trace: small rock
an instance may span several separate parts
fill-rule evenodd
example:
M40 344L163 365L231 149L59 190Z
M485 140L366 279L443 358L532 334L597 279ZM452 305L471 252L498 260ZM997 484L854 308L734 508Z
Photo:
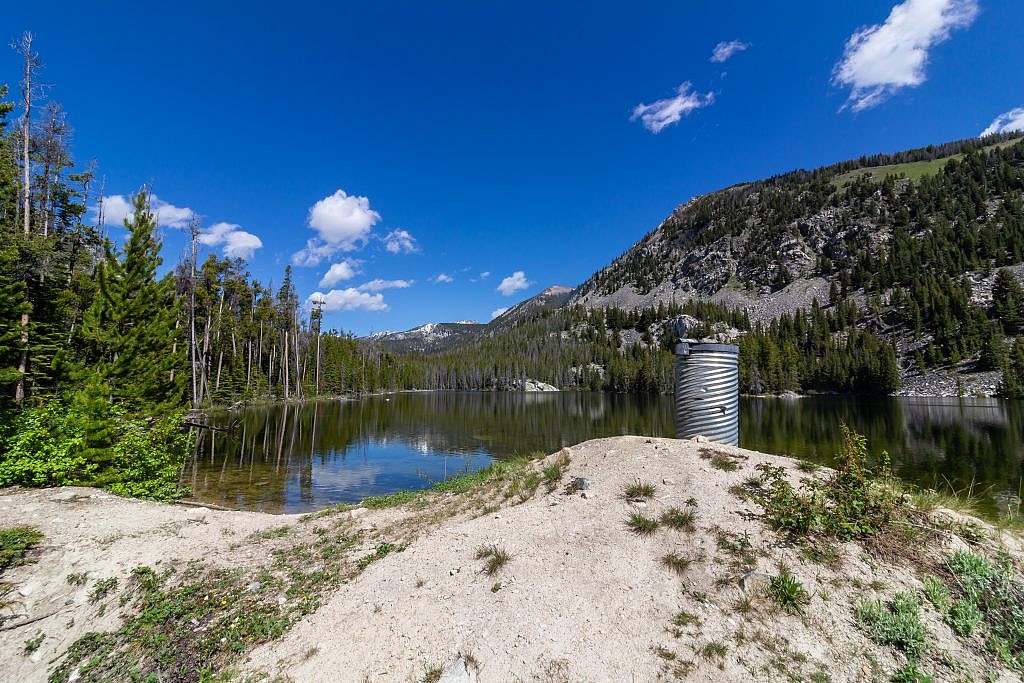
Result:
M749 594L755 592L759 592L767 588L772 578L770 575L760 572L752 571L743 575L739 580L739 586L744 592Z
M691 436L690 441L700 443L709 443L710 441L708 438L702 435L696 435L692 437Z
M454 568L450 569L449 574L451 576L453 576L460 572L460 568Z
M590 489L590 483L588 479L581 477L575 477L572 481L570 485L573 490L578 491L582 491Z
M280 605L284 605L286 602L286 598L283 596L279 596L278 600L278 604Z
M476 680L476 676L469 671L467 667L464 658L460 658L445 670L438 679L438 683L472 683Z
M349 511L349 515L351 519L357 519L369 514L369 509L362 507Z
M76 683L81 677L81 672L79 667L76 667L71 673L68 678L68 683Z
M30 583L23 586L18 589L18 594L24 597L29 597L39 586L35 583Z
M186 512L186 520L201 523L205 523L209 512L209 509L201 507L191 509Z
M250 592L258 590L261 586L261 582L257 581L253 581L245 587L245 592Z
M647 507L647 503L643 500L628 500L629 504L637 508L643 509Z
M664 477L662 481L663 485L674 485L675 481L671 479L665 478Z
M78 498L78 494L73 491L62 491L57 493L52 496L52 500L56 502L69 502L74 500Z

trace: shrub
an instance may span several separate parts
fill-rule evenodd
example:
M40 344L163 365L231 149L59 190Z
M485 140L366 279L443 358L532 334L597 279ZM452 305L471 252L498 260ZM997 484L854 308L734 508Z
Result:
M1019 671L1024 669L1024 582L1007 559L996 563L981 555L959 549L949 559L948 566L962 588L963 594L950 610L947 621L956 632L962 635L968 635L976 629L985 629L986 645L1010 666Z
M870 467L866 439L842 425L843 443L835 470L824 480L804 480L798 490L789 482L784 468L763 463L757 466L761 474L760 486L752 495L765 510L765 518L774 529L797 535L823 533L845 540L874 535L887 526L902 506L901 497L889 468L888 455L883 452L880 463L874 467Z

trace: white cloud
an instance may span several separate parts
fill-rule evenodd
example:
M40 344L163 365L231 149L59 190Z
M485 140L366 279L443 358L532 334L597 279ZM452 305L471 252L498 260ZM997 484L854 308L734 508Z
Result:
M392 280L374 279L357 287L358 291L371 292L375 292L387 289L402 289L410 287L414 284L414 280L406 280L400 279Z
M309 212L307 222L309 227L317 232L318 237L308 240L306 248L293 255L292 262L297 265L312 266L340 251L353 251L366 242L374 225L381 220L380 214L370 208L369 198L361 196L351 196L339 188L335 193L316 202Z
M482 279L487 279L491 275L490 271L484 271L482 272L481 272L479 277Z
M450 283L454 281L454 278L443 272L434 277L429 280L435 284L442 283Z
M221 246L223 255L232 258L241 258L247 260L252 258L256 250L263 246L262 240L254 234L239 229L240 225L223 222L219 222L203 230L197 238L198 242L211 247Z
M510 296L518 291L528 288L532 283L528 281L523 271L515 271L513 274L503 279L497 288L500 293L505 296Z
M329 312L358 310L371 311L387 311L389 307L385 302L382 294L372 294L361 292L355 288L347 288L342 290L333 289L325 293L315 292L309 296L308 301L324 301L324 306L323 310Z
M509 307L501 307L496 309L491 312L491 318L492 320L500 316L509 310Z
M692 84L688 81L678 86L675 97L658 100L650 104L640 104L635 107L630 120L634 121L640 119L645 128L656 134L668 126L676 123L694 110L708 106L714 102L715 97L713 92L703 93L692 92Z
M834 66L832 83L851 88L845 107L849 107L855 112L874 107L903 88L919 86L926 81L925 69L931 48L947 40L952 30L969 26L978 14L978 0L907 0L893 7L885 23L858 29L846 42L843 59Z
M391 231L383 238L386 250L391 253L399 254L400 253L411 253L418 252L419 248L414 237L408 231L401 229L396 229Z
M726 61L732 56L738 52L748 49L751 44L736 40L719 42L715 47L709 61L716 63L721 63Z
M319 287L329 287L334 285L341 281L351 279L356 275L358 266L360 262L352 259L346 259L341 262L333 264L330 267L320 280Z
M1011 110L997 116L987 128L979 134L983 137L989 134L1019 131L1024 131L1024 107L1019 107Z
M185 207L179 207L162 200L153 193L150 197L150 208L155 216L159 226L180 229L187 227L195 213L192 209ZM123 226L125 220L132 218L134 211L134 207L129 197L120 194L103 197L103 224L110 226ZM99 206L95 206L90 210L94 220L98 219Z

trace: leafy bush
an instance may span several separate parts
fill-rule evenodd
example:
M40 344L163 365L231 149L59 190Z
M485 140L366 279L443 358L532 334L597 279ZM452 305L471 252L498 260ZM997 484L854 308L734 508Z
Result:
M938 611L944 614L949 611L951 604L951 598L949 589L943 580L936 576L928 574L923 579L924 592L927 598Z
M57 400L39 406L6 415L0 433L0 487L15 484L37 487L72 485L104 486L117 493L139 497L164 500L180 497L182 492L177 484L181 468L190 450L191 440L187 432L181 429L181 414L176 412L160 419L147 420L128 415L119 407L106 407L100 416L87 411L79 404L68 405ZM110 442L98 445L89 439L97 422L110 426L105 433Z
M797 535L823 533L845 540L874 535L888 525L902 504L899 492L889 466L888 455L883 452L878 466L870 467L866 439L843 425L842 430L843 444L835 470L825 480L805 479L798 490L788 480L785 468L761 463L757 467L761 474L759 488L753 495L765 510L766 519L773 528Z

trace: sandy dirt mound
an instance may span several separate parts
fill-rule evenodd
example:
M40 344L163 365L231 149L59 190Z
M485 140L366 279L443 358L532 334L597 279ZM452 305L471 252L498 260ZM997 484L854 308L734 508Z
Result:
M0 492L0 527L30 525L44 533L43 542L28 556L35 562L7 570L2 580L15 586L9 599L15 602L4 609L5 620L0 641L0 681L46 681L46 664L59 655L84 632L115 629L118 623L117 610L102 610L90 597L98 583L115 578L124 586L133 568L142 565L157 567L193 559L231 563L230 543L254 532L288 522L289 517L161 504L120 497L98 489L68 487L42 490L7 489ZM26 657L23 642L38 632L46 634L38 650ZM16 626L34 618L39 620L23 626Z

